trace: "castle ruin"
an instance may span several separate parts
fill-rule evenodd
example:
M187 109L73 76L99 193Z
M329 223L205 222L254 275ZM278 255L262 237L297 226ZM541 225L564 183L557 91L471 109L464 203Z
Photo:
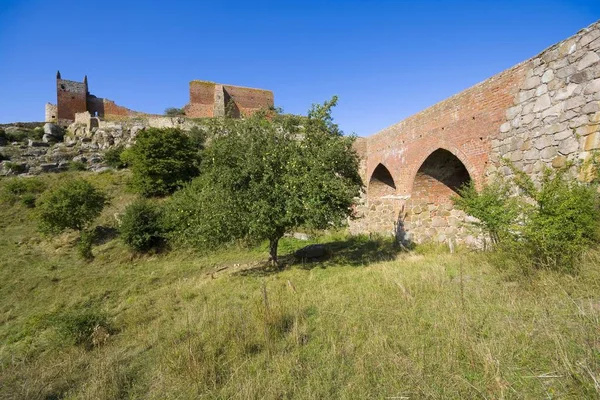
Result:
M197 118L224 116L227 111L234 118L250 115L260 110L274 108L274 97L272 91L229 85L225 85L212 82L195 80L190 82L189 90L190 96L190 101L183 109L186 117ZM152 116L152 114L132 110L117 104L113 101L105 98L99 98L89 92L87 75L82 82L63 79L59 70L56 76L57 100L56 104L47 103L45 110L45 121L67 126L77 120L77 114L89 113L88 117L112 120L117 120L143 116Z

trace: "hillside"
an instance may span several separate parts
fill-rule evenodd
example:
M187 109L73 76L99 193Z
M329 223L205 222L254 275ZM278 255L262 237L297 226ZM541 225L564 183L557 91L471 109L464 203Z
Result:
M74 248L75 233L46 238L37 233L32 210L21 204L1 203L0 217L0 399L52 399L333 398L591 398L600 395L600 255L589 254L578 276L541 271L529 277L491 267L486 254L460 250L454 254L435 248L419 248L411 252L400 252L387 240L334 233L313 240L328 244L332 258L318 263L292 263L282 273L263 268L267 244L252 249L230 248L212 254L179 250L146 256L133 256L115 235L115 217L135 196L126 190L128 171L103 173L75 172L40 175L51 186L70 175L80 175L112 194L112 203L97 221L105 235L94 248L95 260L82 262ZM280 246L283 256L308 243L287 237ZM91 336L84 330L90 326L96 328ZM0 191L9 179L0 179Z

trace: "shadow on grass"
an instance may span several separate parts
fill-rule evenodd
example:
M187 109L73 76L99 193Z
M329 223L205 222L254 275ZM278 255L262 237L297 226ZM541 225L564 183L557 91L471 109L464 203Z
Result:
M297 267L308 270L315 268L325 268L335 266L365 266L374 263L394 260L399 254L410 249L402 246L392 237L388 237L359 235L349 237L344 240L338 240L310 246L319 246L322 250L320 255L316 257L300 257L301 250L279 257L280 267L272 266L268 263L253 268L240 271L236 275L247 276L266 276L278 273L289 267Z

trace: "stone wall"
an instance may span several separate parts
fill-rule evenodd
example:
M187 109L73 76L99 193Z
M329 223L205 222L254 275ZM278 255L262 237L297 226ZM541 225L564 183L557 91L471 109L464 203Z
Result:
M591 150L599 148L600 113L600 23L595 23L572 37L546 50L539 55L447 99L368 138L363 179L369 185L356 210L363 217L351 222L352 232L378 232L397 235L402 239L419 242L429 240L477 243L476 234L465 229L466 216L452 208L451 196L456 195L457 185L471 181L479 188L498 171L504 174L511 173L500 161L504 156L536 179L544 166L559 167L569 160L588 159ZM382 167L389 171L386 189L380 185L385 182L377 177Z
M535 178L539 177L545 167L559 167L570 161L587 160L590 156L592 151L600 148L600 24L597 23L573 37L552 47L527 62L525 79L510 108L506 109L505 120L491 144L490 157L492 164L488 169L488 174L492 174L499 169L501 173L510 175L511 171L500 163L502 157L507 158L517 167Z
M58 110L57 105L49 103L46 103L45 108L45 117L44 121L54 123L58 121Z

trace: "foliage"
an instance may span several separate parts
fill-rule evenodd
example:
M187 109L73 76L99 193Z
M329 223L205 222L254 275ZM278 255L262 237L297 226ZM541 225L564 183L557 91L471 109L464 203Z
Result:
M145 196L158 196L170 194L182 186L186 182L199 174L199 149L194 147L192 142L188 135L178 129L172 128L161 129L151 128L139 133L133 146L125 151L121 159L130 165L133 173L132 180L133 187L141 194Z
M46 184L41 179L33 177L29 178L17 177L5 181L0 195L0 199L4 202L11 204L13 204L18 201L31 208L35 205L35 200L39 194L43 192L46 188Z
M118 169L127 168L127 163L122 159L122 155L126 148L122 145L118 145L120 146L115 146L107 150L104 154L104 160L107 165L113 168Z
M84 179L74 179L68 181L54 189L46 192L41 196L38 202L38 217L40 230L45 233L59 233L68 229L72 229L80 232L87 228L100 213L108 202L107 196L101 191Z
M568 175L569 171L568 166L555 171L546 168L542 176L540 187L536 187L531 178L523 173L517 171L515 182L529 202L524 207L523 222L517 247L518 253L530 260L534 266L569 271L577 269L578 263L585 251L593 244L598 242L600 230L600 204L596 185L590 185L579 182Z
M105 328L110 328L108 321L107 315L95 306L85 305L87 306L74 307L65 311L53 313L46 317L47 323L56 329L61 336L76 345L83 345L90 348L92 344L92 335L96 327L100 326Z
M5 168L14 173L18 174L26 172L27 168L25 164L12 162L7 162L3 164Z
M94 243L95 237L96 239L96 234L95 230L91 229L83 229L80 233L79 239L77 243L77 249L81 257L85 260L92 260L94 257L92 251L92 247Z
M10 157L7 156L2 153L0 153L0 161L9 160L10 160Z
M173 234L176 239L202 247L215 245L237 239L254 240L270 240L270 258L277 263L277 247L279 239L293 228L301 226L319 229L340 225L351 213L351 207L362 185L358 172L358 158L352 146L354 137L345 137L332 121L331 110L337 101L336 97L322 105L314 106L306 117L258 114L243 120L221 119L209 124L209 136L213 138L203 157L202 174L183 190L175 194L169 206L169 220L173 225Z
M145 252L160 245L163 241L164 231L161 221L162 213L158 205L147 200L143 199L134 202L126 208L119 229L123 241L132 249L139 252Z
M183 108L179 108L171 107L165 109L164 114L166 116L183 116L185 115L185 111Z
M21 142L25 141L29 139L37 140L41 140L43 136L44 132L43 128L37 127L32 129L23 127L16 130L12 130L7 133L4 129L0 135L0 136L4 137L10 142Z
M526 272L528 266L573 272L577 270L578 264L585 252L600 239L600 200L597 189L597 185L581 182L573 178L571 164L556 170L546 169L542 175L538 186L528 175L509 164L514 174L511 180L499 180L483 188L479 193L471 186L462 189L460 198L454 198L456 206L480 220L475 223L488 232L496 243L500 242L503 254L516 260Z
M73 161L69 163L68 167L70 171L83 171L87 170L87 164L81 161Z
M479 192L472 181L459 189L459 196L452 197L455 207L478 219L472 223L484 231L490 237L492 244L497 244L504 238L511 234L512 229L520 213L520 204L515 197L511 196L511 185L507 182L500 179L496 179L491 183L483 187Z

